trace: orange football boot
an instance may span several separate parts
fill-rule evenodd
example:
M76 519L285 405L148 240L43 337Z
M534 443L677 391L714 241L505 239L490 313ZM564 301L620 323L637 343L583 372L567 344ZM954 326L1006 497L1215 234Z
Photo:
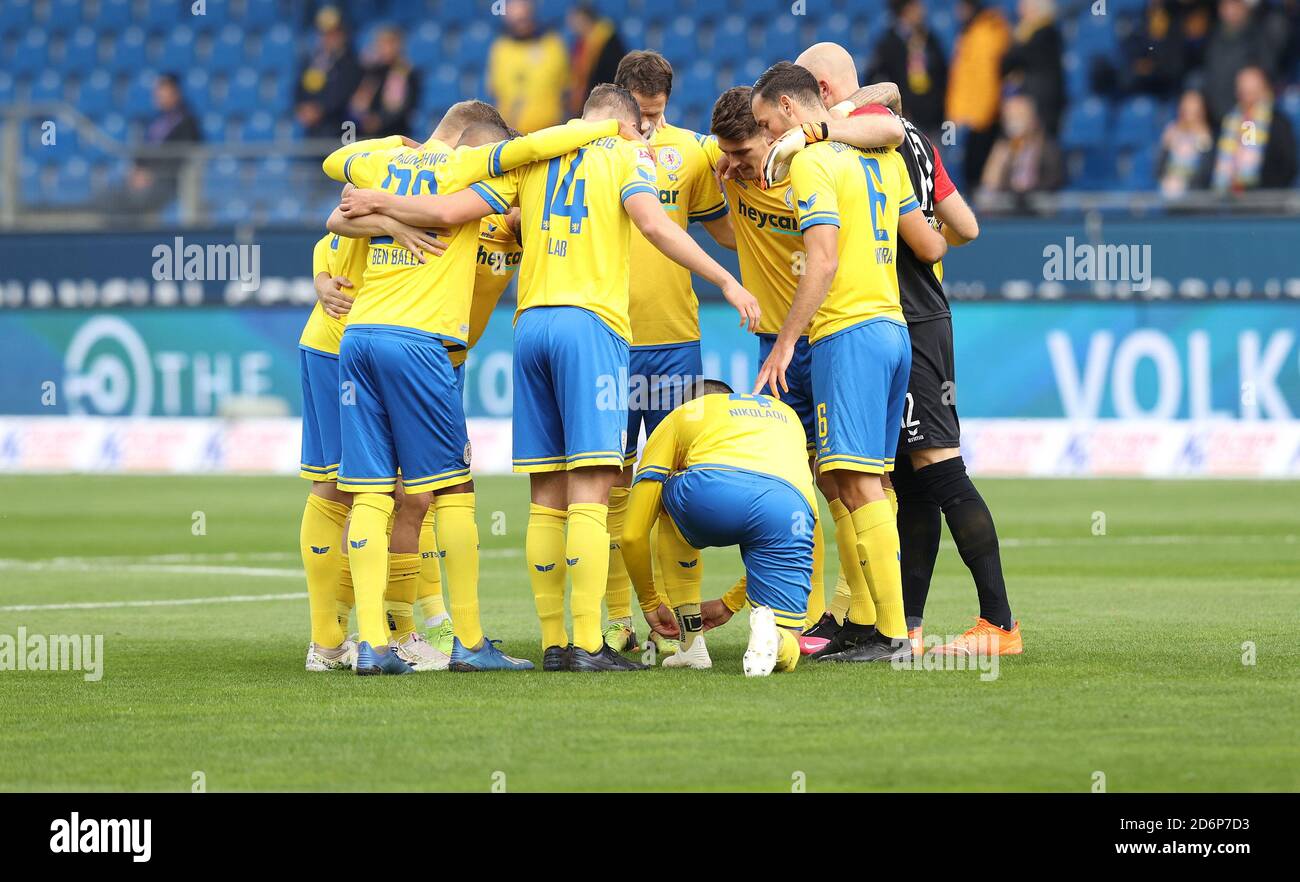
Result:
M954 640L946 644L936 647L933 651L940 654L972 656L1009 655L1022 654L1023 647L1019 622L1015 623L1009 632L982 618L977 618L976 625Z
M923 643L922 625L908 630L908 638L911 644L914 656L919 657L924 654L925 650Z

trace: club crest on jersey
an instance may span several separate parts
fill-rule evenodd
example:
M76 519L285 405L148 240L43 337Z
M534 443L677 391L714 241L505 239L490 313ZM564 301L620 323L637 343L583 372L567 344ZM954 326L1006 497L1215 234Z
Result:
M786 207L792 211L794 210L792 188L787 187L784 194L784 200Z
M463 451L463 460L466 465L470 465L472 456L472 445L468 440L465 444Z
M657 152L658 162L667 172L675 172L681 169L683 163L683 159L682 155L678 149L670 146L660 148Z

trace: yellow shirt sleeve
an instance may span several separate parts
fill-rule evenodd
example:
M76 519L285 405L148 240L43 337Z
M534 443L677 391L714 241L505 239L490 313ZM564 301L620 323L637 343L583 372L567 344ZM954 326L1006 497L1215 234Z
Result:
M495 213L502 214L508 213L510 209L517 201L524 171L521 167L502 175L481 180L471 184L469 188L485 200Z
M657 176L654 159L648 147L636 145L629 141L623 152L624 166L621 176L620 203L638 192L648 192L658 200Z
M798 153L791 164L790 183L795 201L796 215L800 232L819 224L840 225L837 195L833 177L825 164L812 152L805 151Z
M390 150L404 146L405 141L402 136L395 135L379 139L367 139L343 146L326 157L322 165L325 174L335 181L357 183L348 176L349 167L358 157L378 151Z
M313 251L312 271L313 279L322 273L332 273L330 265L330 259L333 249L334 234L326 234L315 245Z
M456 165L450 171L453 182L465 181L456 188L461 189L476 181L491 177L496 177L521 166L567 154L598 138L618 136L618 124L616 120L593 121L575 120L566 124L550 127L521 137L474 147L457 148L449 160Z
M695 222L708 222L725 216L728 212L728 206L714 175L706 172L712 169L713 163L707 159L707 155L704 150L704 145L714 140L710 138L705 138L696 136L701 146L701 152L708 163L708 170L703 169L696 176L687 207L689 220Z

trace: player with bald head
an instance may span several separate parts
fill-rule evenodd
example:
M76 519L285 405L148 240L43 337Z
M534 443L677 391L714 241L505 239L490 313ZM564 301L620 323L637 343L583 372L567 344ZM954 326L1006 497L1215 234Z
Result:
M943 288L943 264L920 261L904 241L899 243L897 270L902 307L912 344L913 356L907 396L908 407L899 442L900 455L888 489L897 505L905 615L913 651L921 653L923 614L942 530L941 513L975 582L981 613L974 628L937 651L951 654L1019 654L1022 640L1009 606L1000 559L999 545L991 513L967 474L960 453L960 429L955 404L955 371L951 315ZM899 148L923 213L954 247L978 237L978 221L949 178L936 147L904 117L905 141ZM817 79L822 101L828 108L847 107L847 100L859 91L852 55L839 44L824 42L807 48L796 61ZM826 615L806 632L800 643L806 650L835 637L843 623L850 596L842 580ZM843 515L839 505L832 503L832 514ZM850 114L874 112L875 108L865 107Z
M857 108L870 104L884 105L896 113L901 113L901 94L896 84L888 82L876 83L860 89L855 63L851 55L844 47L832 42L821 42L811 46L799 55L794 63L810 71L818 82L823 104L838 118L850 116Z

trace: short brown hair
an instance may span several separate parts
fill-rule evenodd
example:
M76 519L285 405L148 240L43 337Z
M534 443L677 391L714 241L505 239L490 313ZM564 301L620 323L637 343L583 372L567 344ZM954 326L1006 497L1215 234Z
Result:
M751 107L752 88L748 86L735 86L722 93L713 106L710 129L713 135L732 141L744 141L760 133L760 127L753 115Z
M490 104L481 100L473 99L458 102L452 105L447 111L443 118L444 122L466 128L475 125L493 126L499 128L507 128L507 125L498 110Z
M621 118L633 125L638 124L640 117L640 109L635 99L628 90L612 83L601 83L592 89L583 107L583 117L587 116L590 111L609 111L617 118Z
M821 105L820 87L815 77L805 68L788 61L781 61L772 65L754 82L753 94L769 102L776 102L781 95L787 95L807 107L816 107Z
M629 91L647 96L670 95L672 87L673 70L666 58L657 52L650 50L636 50L626 54L620 62L615 75L615 83Z

